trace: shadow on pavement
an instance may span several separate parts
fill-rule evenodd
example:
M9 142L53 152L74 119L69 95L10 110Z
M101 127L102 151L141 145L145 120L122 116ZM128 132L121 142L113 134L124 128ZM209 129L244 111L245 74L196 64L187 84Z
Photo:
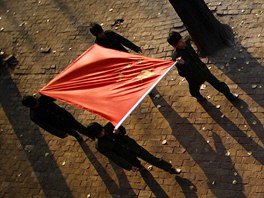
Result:
M87 157L91 163L94 167L98 174L101 178L108 190L113 197L127 196L128 194L125 193L129 193L130 196L129 197L136 197L136 195L132 189L127 179L123 170L117 170L116 166L115 168L114 166L113 168L117 174L118 178L120 182L120 188L106 171L105 169L100 163L90 149L86 143L82 142L81 141L80 145Z
M200 103L201 105L204 109L219 126L220 126L236 140L240 145L244 147L244 148L247 152L252 153L252 155L259 163L264 164L264 152L263 154L264 149L249 137L238 127L229 119L226 116L222 117L223 113L218 109L211 103L208 101ZM241 99L241 104L245 104ZM259 131L254 131L259 135ZM261 128L261 126L257 126L255 127ZM252 114L248 112L251 116ZM239 105L239 101L238 104L236 105ZM258 123L260 123L259 120Z
M168 122L172 130L172 133L178 141L186 150L192 158L203 171L206 176L208 180L208 187L216 197L237 197L244 198L245 196L243 192L243 182L241 176L237 172L230 157L229 156L225 156L226 150L219 137L217 134L214 135L218 142L215 142L217 150L215 152L210 145L206 141L196 128L192 126L188 119L180 117L168 103L161 96L158 100L152 99L155 106L159 105L163 106L159 110L162 115ZM231 184L235 179L236 185Z
M89 32L89 23L92 22L88 20L90 19L85 19L87 20L85 25L79 23L79 19L75 16L77 16L75 11L70 8L64 0L53 0L53 1L57 8L61 9L60 10L63 14L68 20L71 24L72 25L76 27L78 32L77 36L82 36L86 42L89 41L88 43L91 43L94 38L92 36ZM93 2L89 2L89 4L92 4L97 2L95 1Z
M23 47L29 48L28 51L29 49L28 53L30 53L33 60L37 62L40 58L40 55L36 53L40 48L40 44L36 41L30 33L27 26L26 27L24 23L20 23L16 18L17 17L10 12L8 13L6 13L7 18L13 26L17 28L16 32L15 30L14 32L18 34L20 38L18 40L21 42L25 42L25 44L23 44ZM10 9L6 3L2 1L0 1L0 11L1 9L4 13L5 12ZM12 45L13 52L17 50L21 50L19 46L15 44L18 44L18 42L13 42L13 47ZM15 33L9 33L8 36L16 38L17 36L12 35Z
M149 187L155 196L156 197L169 198L169 197L166 193L161 187L158 183L154 178L150 172L147 169L143 169L145 170L140 172L140 173L143 179Z
M264 128L262 124L258 118L254 115L254 113L249 110L248 105L246 102L241 99L238 100L240 101L234 102L233 101L233 106L239 111L246 121L247 123L250 127L255 133L261 141L263 144L264 142Z
M236 41L236 45L231 48L226 48L208 59L215 65L227 76L237 85L250 97L257 103L262 107L264 107L264 96L263 98L264 90L263 80L264 72L264 66L259 63L256 58L251 55L240 43L240 41Z
M38 181L46 197L51 197L58 196L65 197L73 197L71 192L63 176L61 171L58 166L55 159L51 154L51 152L45 140L42 136L40 130L35 126L31 129L31 122L28 113L28 109L23 108L21 102L22 96L15 83L11 77L9 71L5 68L0 68L0 102L6 116L17 138L21 145ZM47 152L49 155L48 157L44 157ZM30 151L26 149L30 147Z
M111 161L109 159L109 162L111 165L117 176L120 187L119 188L119 193L121 196L119 197L123 197L122 196L131 198L133 197L137 197L137 196L133 190L133 189L129 183L129 182L126 175L125 174L124 170L115 164Z
M175 178L177 182L180 186L181 187L184 194L186 198L198 198L197 193L196 195L197 190L196 186L190 181L188 179L180 177L181 176L176 176Z

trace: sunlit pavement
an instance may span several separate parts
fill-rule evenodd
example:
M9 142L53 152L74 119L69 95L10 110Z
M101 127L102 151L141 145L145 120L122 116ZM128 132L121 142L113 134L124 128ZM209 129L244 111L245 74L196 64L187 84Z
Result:
M22 96L35 93L91 45L94 39L89 32L89 22L94 21L102 23L105 29L111 29L120 33L142 47L143 55L163 59L170 59L172 48L167 44L166 39L170 30L181 31L184 36L187 32L171 6L166 0L75 1L71 0L32 0L16 1L0 0L0 47L8 54L13 54L19 62L18 66L0 68L0 197L49 197L74 197L79 198L94 197L98 198L117 197L191 197L217 197L224 198L245 197L260 198L264 197L264 175L263 171L264 155L263 149L264 133L264 60L264 5L262 0L240 1L220 1L208 0L208 5L220 21L232 27L235 35L235 45L220 52L211 58L203 59L214 74L229 85L232 91L240 95L240 101L232 103L208 84L203 85L201 93L207 98L207 102L199 103L189 95L187 82L180 77L175 68L160 82L154 91L152 98L148 96L124 123L130 136L152 153L169 161L176 167L182 167L181 177L176 177L143 162L148 171L142 174L125 171L107 160L104 156L95 151L93 142L88 140L80 145L74 138L59 139L45 132L30 121L28 109L24 108L20 102ZM95 120L103 124L107 122L83 110L58 102L60 105L64 106L81 122L85 125ZM117 19L124 19L123 24L112 26Z

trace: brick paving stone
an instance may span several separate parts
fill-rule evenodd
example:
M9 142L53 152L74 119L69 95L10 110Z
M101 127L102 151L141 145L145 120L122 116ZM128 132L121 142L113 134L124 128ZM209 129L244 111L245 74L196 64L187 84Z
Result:
M112 164L95 150L93 142L88 140L84 145L80 145L77 141L70 137L63 140L50 135L29 121L28 111L19 102L23 95L35 93L91 45L94 39L89 32L89 22L94 21L102 22L104 28L111 29L111 24L118 18L124 19L124 23L115 30L142 47L144 55L157 58L169 59L172 51L166 40L169 31L173 29L187 33L182 23L167 0L90 1L54 0L36 0L14 1L1 0L0 5L0 47L9 54L14 54L20 64L14 68L0 68L0 168L0 197L76 197L86 198L88 194L92 197L186 197L263 197L264 193L262 187L264 178L263 169L264 156L263 152L264 98L264 52L263 0L230 1L206 0L209 7L219 20L233 28L235 36L235 46L221 51L215 55L204 60L216 76L228 83L232 91L240 94L241 101L237 104L233 104L209 85L201 91L204 96L210 96L207 105L202 106L189 96L187 81L177 75L177 70L173 69L156 87L156 91L162 96L158 99L146 98L124 123L129 135L152 153L169 161L175 166L181 166L183 172L181 176L184 180L184 184L177 182L175 177L156 168L149 172L148 177L142 178L141 174L125 171ZM105 121L83 110L58 102L68 110L84 125L95 120L104 125ZM50 53L41 53L41 48L50 47ZM188 189L190 183L197 189L194 193ZM166 138L167 145L160 144ZM155 108L158 104L163 106L159 109ZM236 185L232 184L233 179L237 181ZM214 107L221 105L220 110Z

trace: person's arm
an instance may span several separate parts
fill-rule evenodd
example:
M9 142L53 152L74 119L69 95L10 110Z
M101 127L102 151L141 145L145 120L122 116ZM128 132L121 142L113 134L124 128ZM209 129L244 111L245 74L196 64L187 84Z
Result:
M104 127L104 128L107 132L107 133L111 134L113 133L117 135L124 135L126 134L126 130L122 125L117 129L115 129L114 125L110 122L108 122Z
M183 77L185 77L183 66L184 68L184 66L179 60L181 58L179 53L178 53L176 49L175 48L172 54L172 60L175 61L179 61L179 62L176 63L177 71L178 69L178 74Z
M186 45L188 49L189 53L189 54L193 54L190 56L193 58L187 59L186 58L186 63L184 64L193 64L191 65L195 64L199 67L203 68L208 69L206 65L206 64L203 63L196 51L193 47L191 43L191 41L193 40L189 39L185 42L187 43ZM190 60L191 59L193 60Z
M192 40L190 38L186 40L186 45L189 50L193 53L197 54L197 53L193 47L192 46L191 42Z
M57 100L53 98L48 96L42 95L41 95L38 100L40 100L46 102L53 102Z
M177 57L177 52L175 48L172 53L172 61L177 61L175 60L179 57Z
M122 36L117 33L113 32L111 32L111 35L118 41L123 45L128 48L138 53L141 52L142 52L140 47L139 47L129 40Z
M114 129L113 133L117 135L125 135L126 133L126 129L121 125L118 129Z

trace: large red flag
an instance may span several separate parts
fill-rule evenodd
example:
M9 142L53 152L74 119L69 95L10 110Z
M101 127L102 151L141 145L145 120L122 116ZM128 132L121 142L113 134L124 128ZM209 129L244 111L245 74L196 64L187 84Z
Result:
M94 44L65 69L40 90L41 94L51 97L87 110L108 120L114 125L118 127L139 103L167 72L174 66L172 61L150 58L118 51L102 47L96 44Z

